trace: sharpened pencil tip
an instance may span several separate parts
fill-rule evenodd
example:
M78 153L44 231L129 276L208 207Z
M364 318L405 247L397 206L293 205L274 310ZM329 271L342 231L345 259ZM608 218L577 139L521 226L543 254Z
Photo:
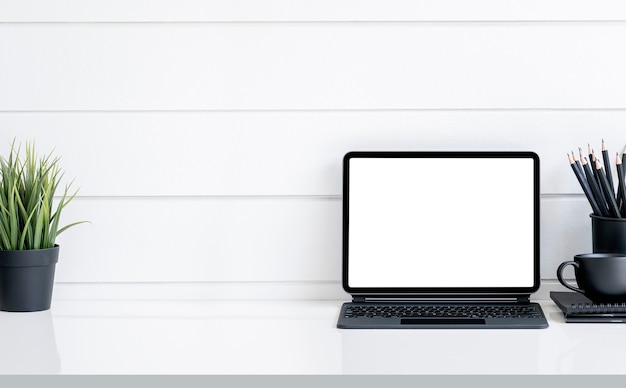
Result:
M602 169L602 165L600 164L599 160L596 159L595 164L597 170L601 170Z

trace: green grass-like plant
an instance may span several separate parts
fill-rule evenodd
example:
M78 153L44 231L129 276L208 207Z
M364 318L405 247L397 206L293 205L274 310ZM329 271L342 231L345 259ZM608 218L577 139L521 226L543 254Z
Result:
M55 246L56 237L69 228L86 221L72 223L60 228L59 223L62 211L74 198L79 190L70 193L71 181L65 188L57 206L53 208L53 202L55 193L63 176L59 163L59 157L53 157L52 153L39 158L35 152L34 144L27 141L23 157L21 144L16 148L15 141L13 141L8 159L0 155L0 250L30 250L51 248Z

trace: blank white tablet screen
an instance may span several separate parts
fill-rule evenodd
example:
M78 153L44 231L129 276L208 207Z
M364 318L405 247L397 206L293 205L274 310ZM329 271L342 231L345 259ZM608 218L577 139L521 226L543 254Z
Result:
M381 158L350 158L349 175L348 286L354 288L429 287L532 287L534 280L534 167L532 158Z

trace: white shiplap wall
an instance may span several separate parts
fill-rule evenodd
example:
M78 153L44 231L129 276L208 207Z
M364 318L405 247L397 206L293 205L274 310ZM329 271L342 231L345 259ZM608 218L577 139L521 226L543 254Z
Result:
M351 150L534 150L542 159L542 279L554 279L556 265L576 253L590 251L589 209L566 162L566 152L591 142L597 150L603 137L614 153L626 145L626 6L621 1L409 0L334 1L240 0L235 1L165 0L84 1L0 0L0 150L5 153L12 138L35 139L40 150L56 149L69 176L81 186L80 195L64 216L67 222L88 218L92 223L61 235L62 255L57 271L57 284L158 283L186 285L218 285L219 290L255 292L254 284L275 285L275 295L298 288L306 296L340 295L341 156Z

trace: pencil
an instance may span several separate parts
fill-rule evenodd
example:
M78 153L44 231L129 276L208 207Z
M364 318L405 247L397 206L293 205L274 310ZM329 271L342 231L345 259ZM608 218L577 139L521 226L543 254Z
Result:
M589 143L588 144L588 155L589 159L588 160L590 164L590 169L592 170L594 178L596 179L596 181L598 184L599 186L599 183L597 179L597 174L595 170L595 156L594 152Z
M582 166L584 170L587 180L588 184L595 199L600 209L599 215L604 216L609 216L610 213L608 209L605 201L604 196L590 167L584 155L581 159Z
M581 163L578 159L577 161L574 151L572 151L571 155L574 161L577 168L581 174L583 174L582 165L581 167ZM580 148L579 149L580 151Z
M622 170L624 171L624 178L626 178L626 168L624 168L624 165L626 165L626 145L623 150L622 157L621 156L621 161L623 166Z
M626 187L624 181L624 170L621 159L617 153L616 155L616 166L618 178L618 203L621 215L626 217L626 210L624 202L626 199Z
M602 184L601 185L600 179L598 175L598 171L595 166L598 161L598 160L595 154L595 152L592 148L591 152L590 165L591 170L593 171L593 175L599 189L599 193L601 193L600 198L605 198L605 195ZM608 205L607 208L608 210ZM609 215L608 213L607 216Z
M582 174L581 170L578 169L572 156L568 155L568 159L576 177L578 180L590 204L595 215L602 215L602 212L590 190L590 188Z
M614 195L611 193L606 176L604 173L603 168L599 161L596 159L596 166L597 174L601 183L601 186L604 192L607 203L610 211L613 216L617 218L622 218L619 211Z
M602 156L604 164L604 168L609 188L610 188L612 193L615 193L615 188L613 182L611 170L611 166L610 159L608 154L608 150L605 143L604 139L602 139Z

